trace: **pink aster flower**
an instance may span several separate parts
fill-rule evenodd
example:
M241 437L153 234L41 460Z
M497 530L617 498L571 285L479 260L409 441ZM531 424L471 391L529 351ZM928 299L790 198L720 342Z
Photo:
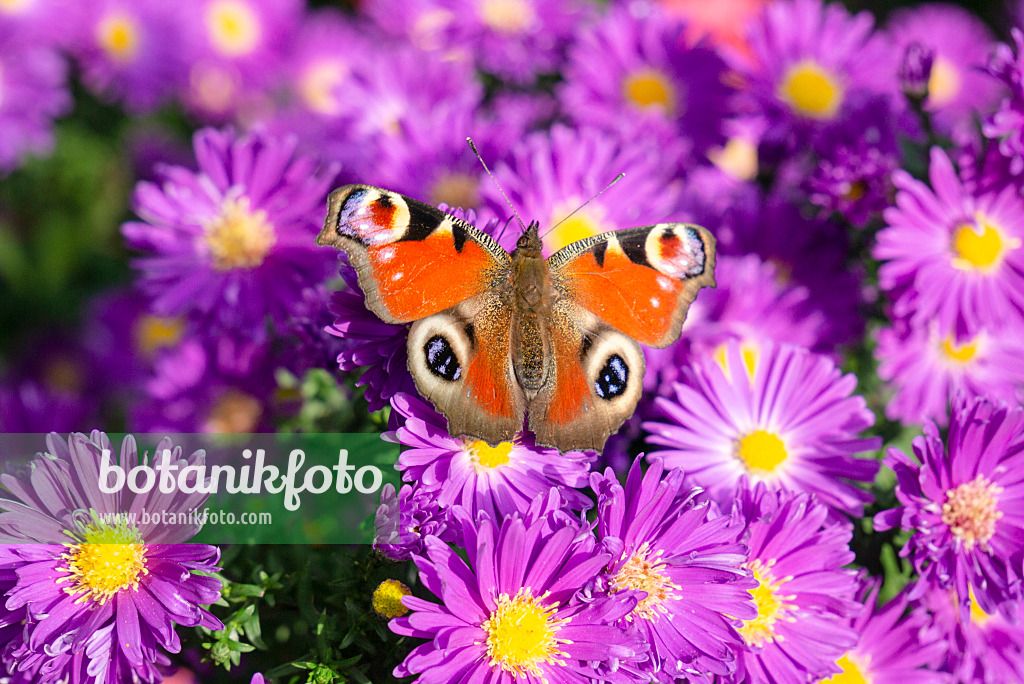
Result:
M738 628L746 648L739 653L735 684L759 684L763 682L796 683L820 680L839 671L836 661L857 643L857 635L847 620L862 609L856 600L857 578L856 571L842 568L855 558L848 545L852 536L848 523L834 520L827 508L810 495L770 490L761 483L751 488L744 480L733 513L747 524L746 543L749 547L749 559L745 564L759 585L752 592L758 614Z
M943 334L935 321L919 324L898 321L877 331L878 344L874 353L879 362L878 374L894 391L886 406L886 414L890 419L921 424L930 419L943 427L947 424L951 399L960 391L1010 402L1015 402L1019 388L1024 387L1024 366L1019 362L1024 356L1024 334L1019 323L1009 320L1005 326L979 329L968 336L959 338L951 334Z
M198 171L177 167L164 167L162 184L142 182L136 188L135 208L142 221L127 222L121 229L129 245L143 254L135 263L141 272L140 287L153 297L153 311L164 316L188 315L206 330L229 331L264 340L267 317L280 325L288 318L290 307L305 287L322 282L330 272L335 256L315 246L313 239L323 218L325 198L338 169L296 154L296 140L271 138L258 133L236 136L231 130L202 129L193 137Z
M901 318L910 317L919 322L935 318L943 330L964 336L982 327L998 326L1012 320L1024 320L1024 204L1012 187L975 196L965 189L946 154L939 147L931 151L930 188L901 170L894 173L893 180L897 189L896 206L885 210L884 217L888 225L878 235L874 256L886 263L879 268L879 285L895 297L894 313Z
M924 107L932 113L935 124L941 131L949 133L959 126L969 125L973 113L987 113L996 105L1003 90L999 83L982 71L996 40L984 21L966 9L953 4L935 2L897 10L889 19L887 28L896 46L901 52L913 41L931 49L934 53L928 84L928 94Z
M914 439L914 459L895 448L890 448L885 463L897 473L896 497L902 505L875 515L875 527L881 531L898 526L913 533L900 555L908 556L926 584L955 589L963 620L968 617L972 594L984 612L994 615L1006 601L1019 601L1024 595L1024 519L1021 515L1024 485L1019 475L1024 467L1024 408L1014 408L961 394L954 401L948 437L944 443L935 424L926 424L924 436Z
M513 442L503 442L493 447L482 441L450 436L445 418L428 403L412 395L399 394L391 399L392 409L402 417L399 428L388 438L410 448L403 451L396 466L406 482L414 482L444 508L459 504L474 514L482 510L497 520L526 508L536 495L557 486L570 508L578 510L589 504L589 499L576 489L586 486L592 455L577 451L560 454L556 449L534 445L532 433L524 432Z
M33 459L31 479L2 475L3 483L15 498L0 500L0 529L5 543L2 562L14 570L18 580L7 590L5 611L21 611L24 627L5 648L4 659L9 670L42 682L159 682L169 661L166 654L179 652L181 646L174 625L222 628L221 622L204 608L220 598L220 580L211 576L220 553L216 547L184 543L198 531L198 526L106 520L103 516L147 510L186 513L200 507L207 494L164 494L157 488L137 495L126 488L104 495L97 487L103 450L115 453L107 436L95 430L91 435L72 434L67 442L53 433L47 440L48 455ZM123 442L116 462L127 470L141 462L135 441L130 435ZM157 447L157 454L170 449L172 462L181 468L203 462L201 451L186 458L165 438Z
M437 603L409 595L401 600L413 613L390 621L390 630L402 636L429 640L414 648L394 673L399 678L419 673L422 684L463 681L487 681L496 684L542 684L548 682L587 684L595 680L626 684L634 681L627 671L642 657L644 647L635 633L623 630L615 624L636 606L638 592L626 591L610 594L594 591L599 572L611 559L611 554L602 549L584 524L559 510L556 491L537 497L524 513L515 513L496 520L485 514L474 520L461 506L453 511L463 531L467 560L435 537L426 538L424 555L414 557L423 586L443 602Z
M611 591L631 589L647 592L623 623L635 625L650 645L647 661L639 669L658 681L670 684L683 678L691 682L710 681L709 677L728 675L735 670L736 652L743 644L736 630L741 619L752 620L757 614L749 591L756 585L741 567L746 560L746 548L737 540L743 526L730 516L717 516L709 501L698 501L701 490L684 487L682 470L674 470L665 475L662 459L654 459L646 473L641 474L641 458L635 459L623 487L611 469L591 475L591 485L598 498L598 537L616 552L606 570L606 580Z
M860 515L872 496L853 483L873 481L879 464L873 460L856 458L857 453L879 448L879 438L863 438L859 435L874 424L874 417L861 396L851 395L858 381L854 374L843 375L830 359L792 346L763 342L756 346L744 346L730 340L716 356L695 358L686 372L686 382L673 385L674 397L658 397L654 404L664 418L643 423L650 442L666 448L654 454L665 459L666 466L682 468L693 483L706 488L710 496L724 506L733 500L743 478L777 489L809 492L839 511Z

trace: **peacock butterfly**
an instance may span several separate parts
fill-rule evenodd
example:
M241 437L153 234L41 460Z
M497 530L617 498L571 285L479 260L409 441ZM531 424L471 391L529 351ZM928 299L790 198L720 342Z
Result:
M704 228L690 224L666 223L599 234L568 245L546 259L542 257L538 222L530 223L510 255L489 235L437 208L387 190L364 185L348 185L330 193L326 222L315 242L347 252L365 294L367 307L384 321L395 324L412 323L408 339L409 368L419 391L447 417L451 434L476 437L493 444L512 440L526 419L538 442L564 451L587 448L598 450L633 412L641 394L645 360L638 343L662 348L677 340L688 308L701 286L714 286L715 238Z

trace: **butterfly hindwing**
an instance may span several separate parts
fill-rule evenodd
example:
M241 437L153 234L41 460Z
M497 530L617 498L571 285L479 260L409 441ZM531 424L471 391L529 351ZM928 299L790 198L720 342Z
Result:
M547 259L560 298L570 299L622 333L647 346L664 347L678 339L686 312L701 286L714 286L715 239L705 228L689 224L667 223L601 234L566 246Z
M411 328L408 342L409 366L418 389L448 418L451 435L471 435L492 443L508 440L522 428L526 403L521 389L515 381L510 356L510 343L512 310L496 291L470 299L450 309L416 322Z
M335 190L329 197L329 210L323 229L317 238L317 244L333 246L347 253L365 294L367 307L387 323L404 323L425 318L492 289L493 279L507 275L510 256L490 237L467 223L425 203L382 189L364 185L350 185Z

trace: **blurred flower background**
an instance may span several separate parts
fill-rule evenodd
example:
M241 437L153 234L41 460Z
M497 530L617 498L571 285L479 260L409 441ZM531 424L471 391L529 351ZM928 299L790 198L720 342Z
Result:
M32 474L4 474L0 519L0 665L14 682L248 681L377 682L418 674L422 682L1024 682L1024 263L1024 4L865 6L817 0L353 0L0 0L0 432L81 434L41 441ZM335 250L314 246L329 190L349 181L377 185L444 207L514 247L508 207L464 140L470 135L522 217L553 227L622 172L626 177L545 236L546 253L595 233L666 221L699 222L718 239L717 288L700 291L677 344L646 353L645 394L634 416L600 454L540 449L529 434L496 447L447 435L444 418L417 395L406 367L406 327L384 324L365 308L354 272ZM400 490L388 487L377 512L377 548L190 546L136 529L106 527L81 512L129 507L80 489L106 436L104 432L375 432L402 445Z

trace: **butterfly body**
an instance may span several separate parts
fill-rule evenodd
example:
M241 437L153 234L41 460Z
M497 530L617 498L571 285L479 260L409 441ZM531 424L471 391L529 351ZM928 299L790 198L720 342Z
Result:
M412 323L408 337L409 367L418 389L446 415L452 435L466 435L494 443L511 440L527 420L539 443L562 449L599 448L633 411L641 393L644 362L638 342L663 347L677 339L686 309L701 285L713 285L714 239L705 229L684 224L662 224L599 235L570 245L544 259L538 223L531 223L510 255L489 236L462 221L418 201L372 186L352 185L331 193L327 221L316 242L346 251L357 273L369 309L388 323Z

